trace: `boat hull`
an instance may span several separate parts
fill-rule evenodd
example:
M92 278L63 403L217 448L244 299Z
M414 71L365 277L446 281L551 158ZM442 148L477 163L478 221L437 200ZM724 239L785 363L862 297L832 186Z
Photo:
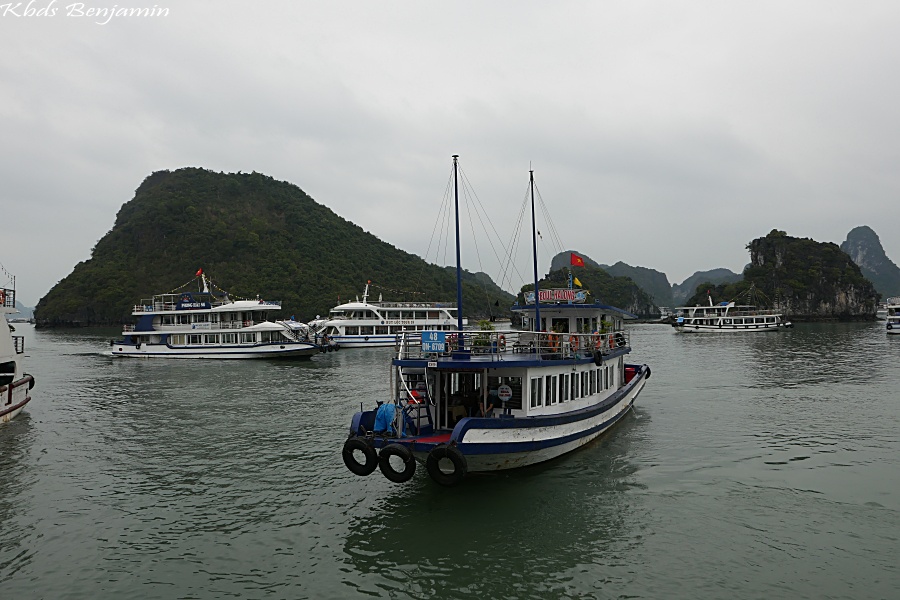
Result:
M275 344L241 348L217 347L213 348L193 347L176 348L161 344L142 344L138 347L133 345L113 344L112 356L131 358L161 358L184 359L308 359L321 351L320 347L312 344L291 345L283 344Z
M5 386L0 386L0 423L5 423L10 421L20 414L31 399L29 391L33 385L33 378L29 375L28 375L12 383L9 387Z
M695 325L691 324L679 325L672 325L676 332L681 333L757 333L777 331L784 329L790 326L789 324L779 323L774 324L734 325Z
M457 446L466 458L469 472L487 472L518 468L537 464L557 458L589 443L610 429L625 416L644 387L649 371L645 366L638 376L614 396L608 406L601 410L583 409L584 418L570 420L561 415L559 423L538 426L489 428L479 426L497 424L495 419L470 419L468 423L460 423L461 430L456 441ZM428 452L412 452L421 463L427 460ZM529 421L525 418L514 421Z

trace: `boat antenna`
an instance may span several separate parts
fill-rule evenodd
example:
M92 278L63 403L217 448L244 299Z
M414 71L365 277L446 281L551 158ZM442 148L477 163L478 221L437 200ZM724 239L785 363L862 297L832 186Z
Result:
M534 331L540 331L540 308L537 260L537 245L534 198L534 184L533 169L530 169L530 183L531 201L533 245L533 267L535 303L535 320Z
M455 224L456 246L456 260L457 264L456 268L457 276L457 324L459 333L463 331L463 315L462 296L461 273L460 242L459 217L458 186L458 155L453 155L454 182Z

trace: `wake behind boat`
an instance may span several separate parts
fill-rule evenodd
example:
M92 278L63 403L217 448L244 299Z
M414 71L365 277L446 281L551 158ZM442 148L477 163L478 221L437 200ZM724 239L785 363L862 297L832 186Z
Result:
M25 343L24 336L11 335L15 331L12 325L7 322L6 315L18 312L15 306L15 278L10 276L10 284L0 287L0 336L0 423L9 422L19 414L31 400L30 391L34 386L35 382L33 376L23 372L23 363L22 359L25 351Z
M398 356L393 360L391 396L373 408L355 413L341 454L347 467L357 475L368 475L378 467L389 480L402 484L413 476L418 462L424 464L430 476L440 485L456 485L469 473L515 468L547 461L581 447L608 430L628 412L651 374L648 365L626 364L625 358L631 351L629 339L621 325L628 312L598 303L578 303L579 293L572 289L542 290L538 287L536 251L533 256L535 291L511 308L531 331L509 330L463 331L460 316L456 332L432 331L402 333ZM531 178L532 238L536 248L533 174ZM457 253L457 304L461 306L461 269ZM455 183L458 166L456 156L452 157Z
M232 299L226 291L214 287L201 270L196 273L196 279L169 293L157 295L134 306L133 315L137 317L137 324L125 326L122 340L112 342L112 355L122 357L231 359L276 358L308 358L322 350L317 344L307 338L304 328L293 327L287 322L268 321L269 315L281 309L281 302L256 299ZM187 291L195 281L198 285L198 291Z

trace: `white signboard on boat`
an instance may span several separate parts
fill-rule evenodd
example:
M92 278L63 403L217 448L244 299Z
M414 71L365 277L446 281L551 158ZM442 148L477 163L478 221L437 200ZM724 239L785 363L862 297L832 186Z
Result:
M422 351L426 353L441 353L446 351L446 347L445 332L441 331L423 331L421 335L422 347Z

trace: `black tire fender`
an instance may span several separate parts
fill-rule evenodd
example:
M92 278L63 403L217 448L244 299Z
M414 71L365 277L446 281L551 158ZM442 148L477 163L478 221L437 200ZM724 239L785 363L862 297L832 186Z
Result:
M467 461L461 451L456 446L441 445L434 448L429 454L426 460L426 469L433 480L438 484L449 487L457 484L464 478L467 473ZM440 469L440 463L443 458L449 459L454 468L452 472L446 473Z
M365 440L358 437L352 437L347 439L343 447L342 453L342 457L345 464L350 471L357 475L366 476L372 473L375 469L378 463L377 455L374 448ZM364 453L365 459L365 463L360 463L356 458L354 452L358 450Z
M392 443L381 449L378 458L378 466L384 476L389 480L395 483L404 483L413 477L416 467L416 462L410 449L406 446L396 443ZM392 456L397 456L403 460L404 466L402 471L395 470L390 461Z

